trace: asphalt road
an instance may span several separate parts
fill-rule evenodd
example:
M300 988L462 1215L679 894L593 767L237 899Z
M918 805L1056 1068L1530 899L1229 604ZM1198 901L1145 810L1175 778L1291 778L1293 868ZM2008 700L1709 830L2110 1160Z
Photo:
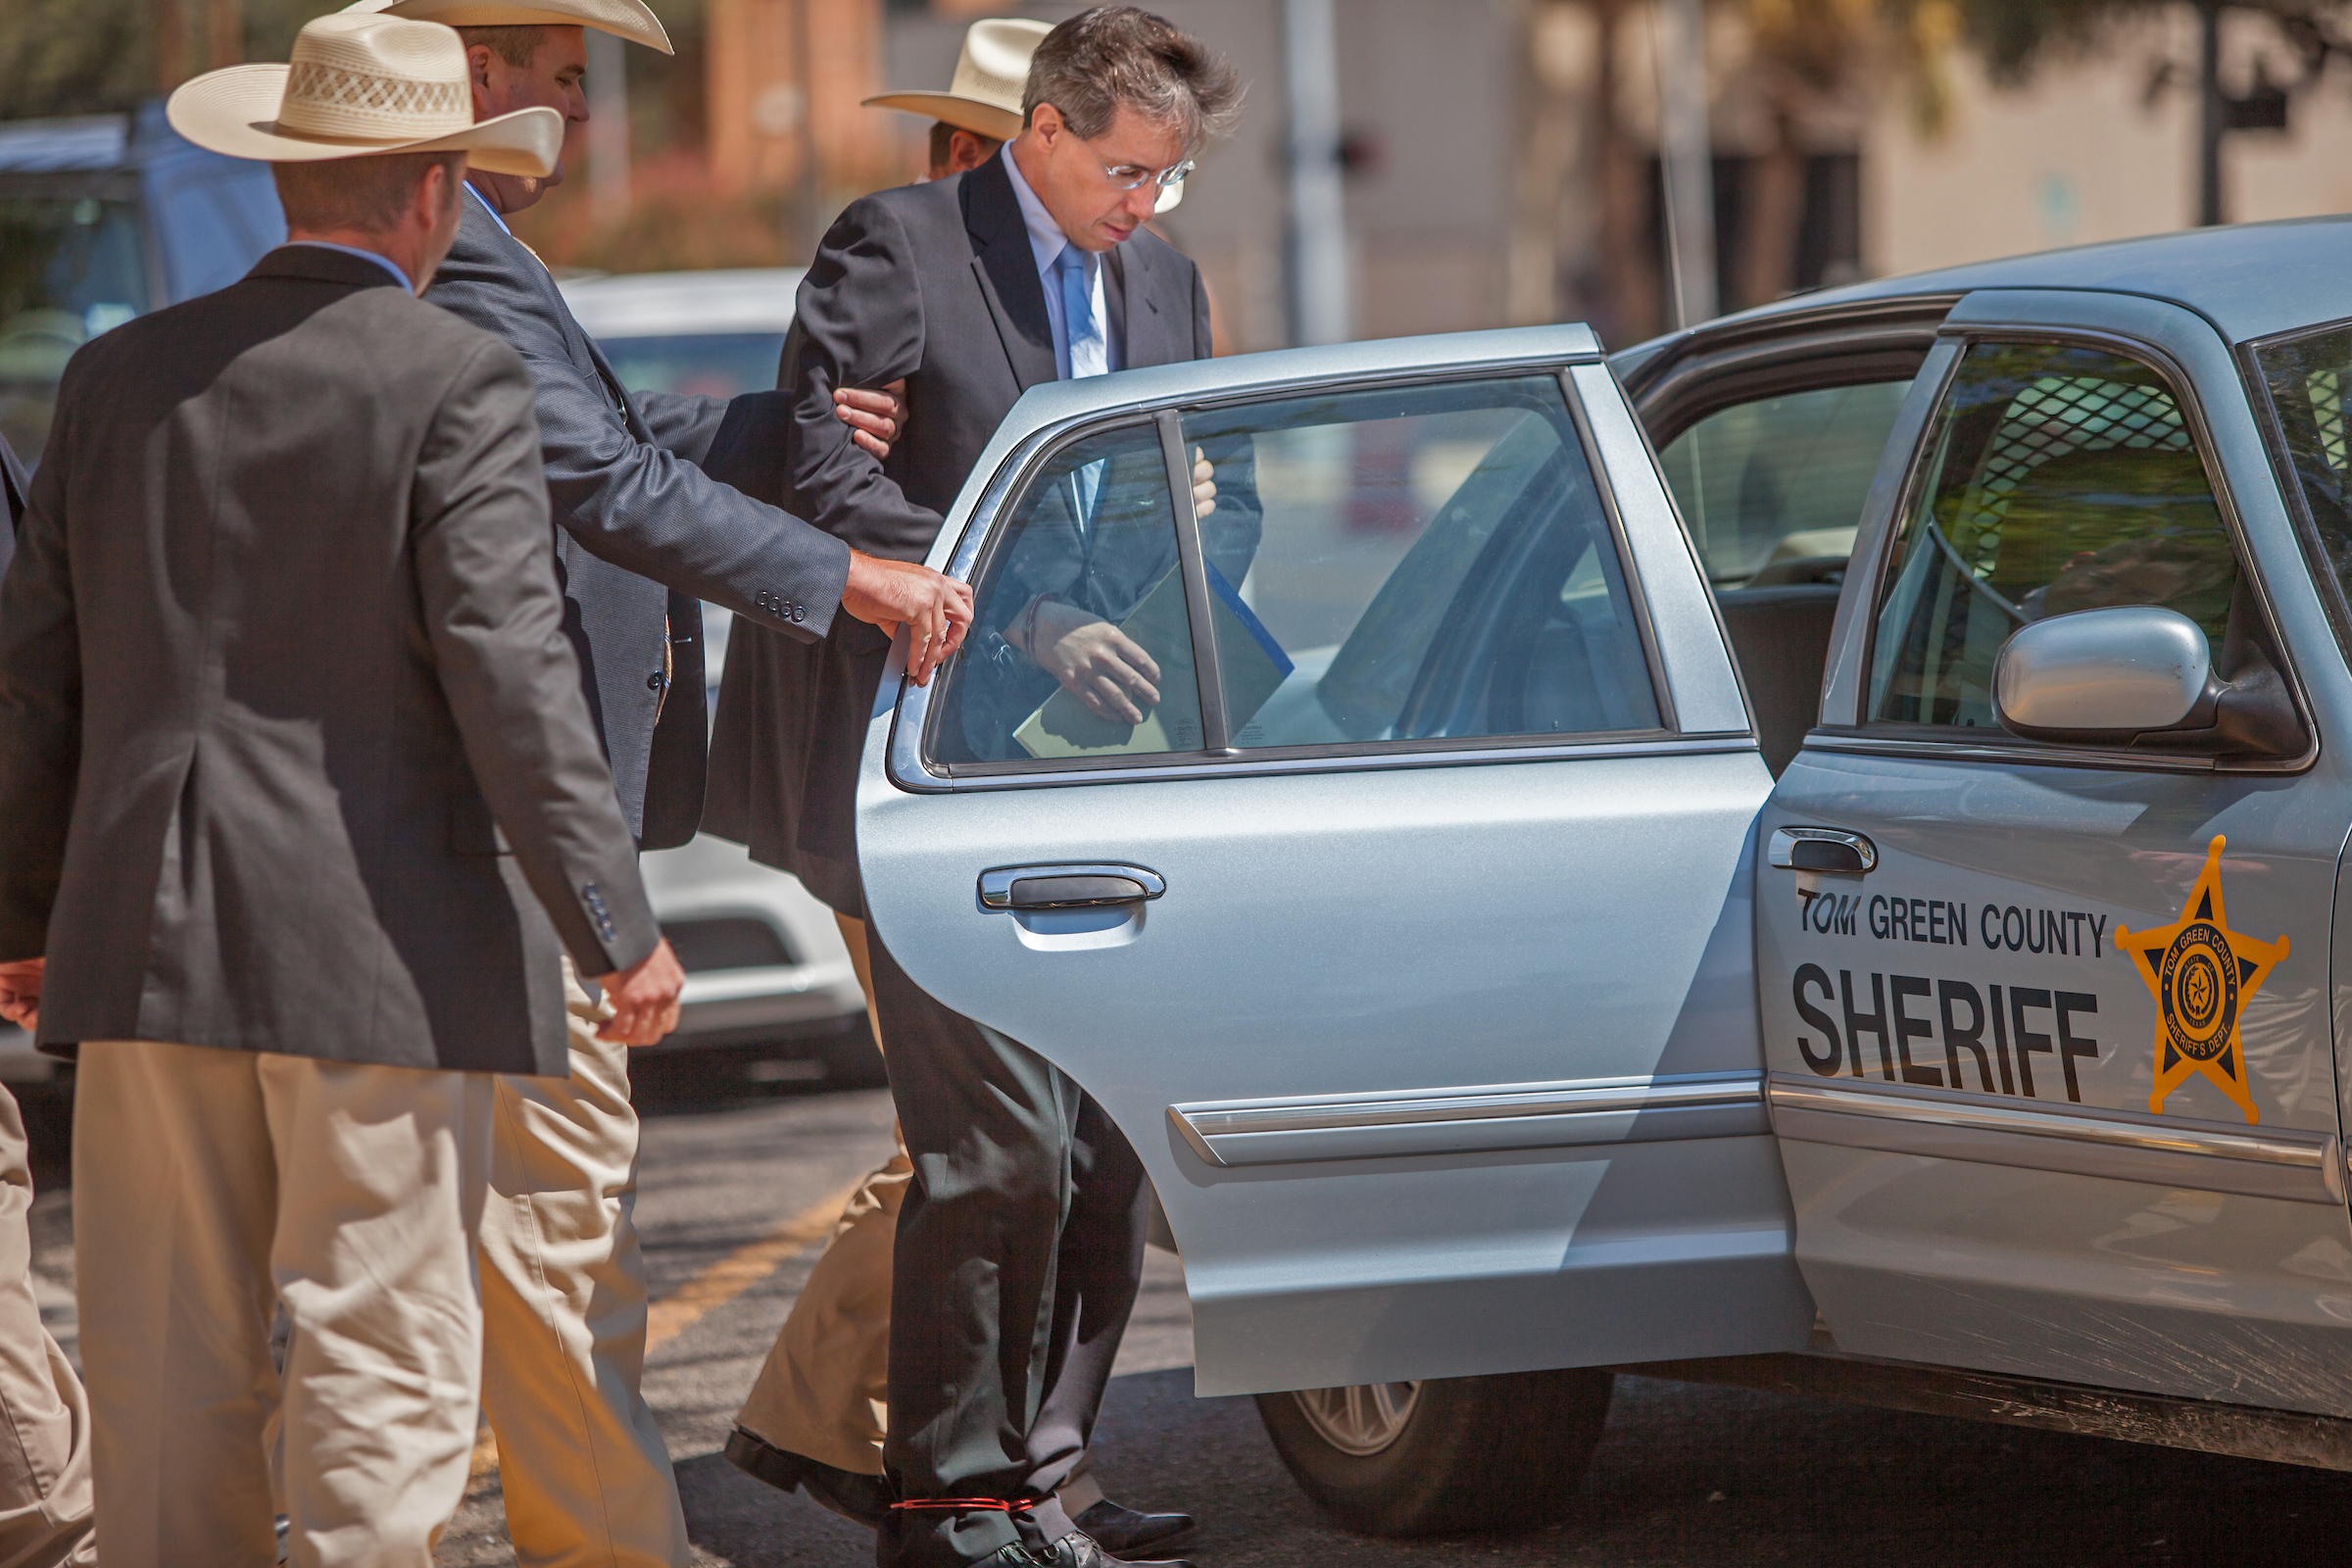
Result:
M1247 1398L1193 1398L1189 1319L1176 1261L1157 1253L1103 1413L1096 1465L1111 1495L1141 1506L1192 1510L1205 1525L1191 1553L1202 1568L1399 1568L1552 1564L1711 1568L1764 1564L1977 1565L2264 1565L2330 1562L2352 1533L2352 1477L1786 1397L1622 1378L1605 1438L1572 1519L1541 1533L1399 1543L1352 1538L1326 1525L1290 1482ZM826 1206L888 1150L890 1113L882 1091L817 1092L656 1070L641 1072L640 1099L648 1113L638 1218L657 1302L647 1387L675 1457L698 1563L768 1568L866 1568L871 1539L798 1497L784 1497L734 1471L717 1454L734 1409L822 1243ZM35 1096L26 1107L36 1145L35 1267L46 1312L72 1347L70 1205L54 1124ZM438 1555L442 1566L510 1564L494 1470L484 1471Z

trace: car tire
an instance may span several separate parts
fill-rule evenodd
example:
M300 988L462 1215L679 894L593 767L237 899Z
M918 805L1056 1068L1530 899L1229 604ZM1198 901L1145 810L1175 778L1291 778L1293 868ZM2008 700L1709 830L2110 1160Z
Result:
M1606 1423L1613 1374L1592 1368L1539 1372L1256 1396L1261 1418L1280 1457L1305 1494L1341 1527L1363 1534L1392 1537L1528 1528L1555 1522L1570 1505Z

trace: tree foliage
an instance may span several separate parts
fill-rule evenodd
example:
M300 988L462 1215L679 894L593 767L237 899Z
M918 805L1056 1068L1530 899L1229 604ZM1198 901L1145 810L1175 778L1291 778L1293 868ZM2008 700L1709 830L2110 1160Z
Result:
M201 70L207 0L0 0L0 114L16 119L127 110L155 93L159 78L160 7L176 3L190 50L173 75L185 76ZM295 30L308 19L339 8L344 0L241 0L244 59L284 61Z

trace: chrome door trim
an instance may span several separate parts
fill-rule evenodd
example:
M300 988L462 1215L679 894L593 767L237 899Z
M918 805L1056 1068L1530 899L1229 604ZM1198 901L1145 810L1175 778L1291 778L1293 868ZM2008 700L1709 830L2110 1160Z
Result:
M1744 1072L1596 1079L1171 1105L1166 1110L1172 1128L1206 1164L1223 1167L1339 1158L1360 1158L1750 1134L1766 1132L1763 1074Z
M1746 753L1760 750L1752 735L1706 735L1543 745L1514 744L1506 738L1478 748L1441 742L1425 748L1363 752L1317 751L1297 757L1256 754L1211 758L1193 755L1176 760L1115 767L1031 768L993 774L904 772L898 763L920 769L911 743L900 750L900 738L917 727L930 688L909 688L901 710L901 726L893 737L893 782L910 793L939 793L1265 775L1281 775L1442 766Z
M1999 1096L1907 1090L1898 1086L1817 1080L1775 1072L1767 1083L1773 1128L1782 1139L2278 1199L2341 1205L2345 1202L2345 1164L2336 1134L2290 1129L2263 1130L2112 1109L2026 1102Z

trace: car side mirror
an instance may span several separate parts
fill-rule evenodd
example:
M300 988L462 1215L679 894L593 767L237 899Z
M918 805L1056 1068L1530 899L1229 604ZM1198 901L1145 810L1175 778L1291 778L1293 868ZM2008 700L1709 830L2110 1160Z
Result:
M2235 678L2225 681L2214 672L2208 640L2200 626L2178 612L2151 605L2082 611L2026 624L2010 636L1996 659L1993 682L1995 714L2003 728L2023 738L2074 744L2171 750L2217 756L2286 757L2301 753L2307 741L2291 697L2274 667L2257 652L2250 652Z

